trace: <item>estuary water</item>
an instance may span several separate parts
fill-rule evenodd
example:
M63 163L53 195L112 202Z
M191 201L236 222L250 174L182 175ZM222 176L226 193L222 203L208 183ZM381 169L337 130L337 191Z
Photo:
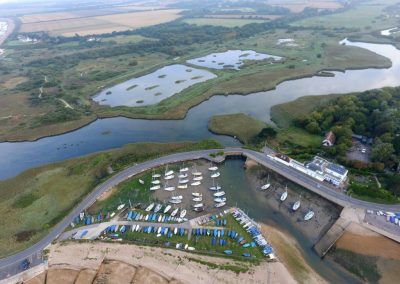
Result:
M238 145L237 141L230 137L214 135L208 131L207 126L209 118L215 115L242 112L253 116L266 122L270 122L270 110L272 106L291 101L303 96L312 95L325 95L335 93L345 93L361 91L388 86L400 86L400 51L390 44L377 44L345 41L349 45L361 47L389 58L392 62L392 67L385 69L377 69L351 70L344 72L333 72L335 77L323 77L317 76L287 81L280 84L274 90L246 95L215 96L191 109L183 120L154 120L130 119L121 117L104 119L100 119L78 130L53 137L44 138L34 142L0 143L0 179L4 179L15 175L27 169L45 164L122 146L129 143L140 142L148 142L191 141L210 138L216 139L226 145Z

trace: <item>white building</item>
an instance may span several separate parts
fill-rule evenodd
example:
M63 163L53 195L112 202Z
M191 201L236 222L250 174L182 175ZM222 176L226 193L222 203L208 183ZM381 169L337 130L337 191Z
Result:
M316 155L312 161L304 163L299 162L288 157L282 154L277 154L275 155L269 155L269 157L281 163L291 167L320 181L325 181L333 184L336 186L340 186L346 181L347 177L348 170L344 167L340 165L332 163Z

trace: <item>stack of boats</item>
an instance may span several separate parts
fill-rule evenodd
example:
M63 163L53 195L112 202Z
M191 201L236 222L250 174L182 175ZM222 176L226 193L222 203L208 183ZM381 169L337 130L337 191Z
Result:
M201 185L201 181L203 180L203 177L201 172L197 170L196 166L194 170L192 173L192 181L191 186L197 186Z
M209 168L209 171L211 171L211 177L213 180L213 186L210 187L210 190L215 192L213 193L215 205L215 207L218 208L222 207L226 205L226 201L225 192L221 190L221 186L219 186L218 181L216 184L215 179L217 178L221 175L220 174L218 171L218 167L214 166L213 166Z
M193 206L193 210L197 212L201 212L204 211L204 204L202 203L203 199L202 194L197 192L193 192L192 195L193 196L192 201L196 202L195 203Z
M178 189L187 189L188 187L188 181L189 183L188 175L187 173L189 169L186 167L180 169L178 177L179 178L178 185Z
M152 176L152 180L151 182L152 186L150 187L150 191L154 191L160 189L161 187L161 181L159 180L161 176L160 174L153 173Z

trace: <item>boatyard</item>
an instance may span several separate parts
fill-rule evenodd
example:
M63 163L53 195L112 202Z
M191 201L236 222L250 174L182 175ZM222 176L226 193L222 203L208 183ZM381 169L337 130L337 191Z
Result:
M113 242L130 242L135 244L156 246L209 254L212 255L225 255L237 258L243 258L255 260L259 260L264 258L264 256L271 260L276 259L272 246L260 232L260 226L239 208L230 208L214 215L208 214L191 220L187 220L178 224L164 223L165 216L170 217L170 215L157 214L155 211L156 207L153 206L146 215L134 210L128 210L125 219L127 221L112 221L98 224L94 226L85 227L64 233L60 239L64 240L68 239L83 240L97 240ZM132 219L132 216L140 216L137 218Z

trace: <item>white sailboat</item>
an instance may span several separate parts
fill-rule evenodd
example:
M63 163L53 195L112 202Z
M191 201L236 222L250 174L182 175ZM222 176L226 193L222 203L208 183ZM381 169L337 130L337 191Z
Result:
M152 178L156 178L154 179L159 178L162 176L159 174L157 174L153 173L152 176Z
M227 204L224 202L219 202L221 203L217 203L214 205L217 209L218 208L225 206Z
M182 173L184 174L179 174L178 177L180 179L184 179L188 177L188 174L186 173Z
M168 182L167 182L164 188L165 191L174 191L175 189L175 187L173 186L168 186Z
M150 191L154 191L159 189L162 187L160 185L156 185L151 187L150 186Z
M215 198L214 201L218 203L226 202L227 199L224 197L217 197L219 198Z
M216 186L215 184L215 180L213 178L213 186L209 188L210 190L214 191L218 191L222 188L218 185L218 182Z
M171 216L174 217L178 212L179 208L174 209L171 213Z
M125 204L120 204L117 208L117 210L122 210L125 206Z
M182 179L184 180L179 180L179 184L186 184L190 181L187 179Z
M179 189L187 189L188 188L188 184L181 184L176 187Z
M295 202L292 208L293 211L296 211L300 206L301 205L300 200L299 200Z
M193 176L200 176L203 174L201 172L197 171L197 167L195 165L195 169L192 173Z
M268 173L267 183L262 186L261 185L261 190L267 190L271 185L269 182L269 175Z
M168 175L163 178L166 180L170 180L174 178L175 177L172 173L171 175Z
M173 204L178 204L182 203L182 200L180 199L170 199L169 202Z
M161 210L162 206L161 204L157 204L154 210L155 214L156 213Z
M286 200L286 199L288 195L287 188L286 186L285 190L281 195L280 199L282 202Z
M192 199L194 202L201 202L202 201L202 197L196 197Z
M183 196L181 195L177 196L172 196L171 199L177 199L182 200L183 198Z
M182 173L186 172L190 169L187 167L183 167L185 168L181 168L180 171Z
M167 164L166 169L164 175L165 176L169 176L174 174L174 171L170 170L168 170L168 166Z
M163 212L164 212L165 215L172 207L171 206L171 205L167 205Z
M193 178L193 181L199 181L203 180L203 177L201 176L197 176Z
M157 185L161 183L160 180L154 180L150 183Z
M217 178L221 175L220 174L219 172L216 172L212 174L211 177L212 178Z
M204 204L202 203L196 203L198 204L194 204L193 207L196 208L204 207Z
M196 181L192 183L191 182L191 186L196 186L201 185L201 182L200 181Z
M314 215L314 211L311 210L310 209L304 217L304 220L307 221L311 219Z
M219 191L215 193L212 195L215 197L221 197L225 195L225 192L223 191Z
M216 166L212 166L208 168L208 170L213 171L217 171L218 169L218 167Z
M182 210L180 214L180 218L184 218L186 215L187 211L186 210Z
M193 191L192 196L197 197L201 197L202 195L203 194L196 192L194 192Z

